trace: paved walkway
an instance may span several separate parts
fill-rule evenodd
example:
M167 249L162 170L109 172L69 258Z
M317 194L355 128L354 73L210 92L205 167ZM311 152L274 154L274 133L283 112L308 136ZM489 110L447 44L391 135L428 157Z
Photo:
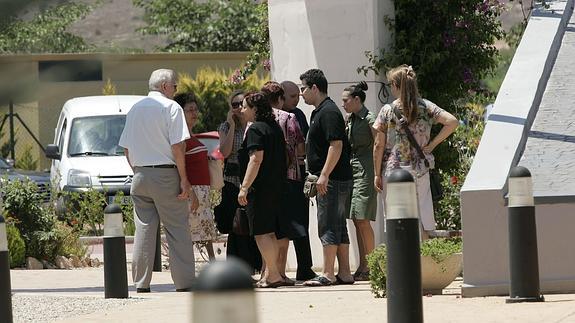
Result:
M309 288L300 286L256 291L258 322L331 322L386 322L386 300L374 298L366 281L354 285L317 288ZM444 291L445 295L430 296L423 298L425 322L575 322L575 295L546 295L546 303L505 304L505 297L492 297L464 299L459 296L461 281L457 280ZM150 294L138 294L130 287L130 296L143 300L110 309L104 312L96 308L93 313L67 318L61 322L189 322L191 314L192 294L174 292L169 272L154 273ZM103 297L103 268L73 270L45 270L35 271L15 270L11 271L13 292L18 296L22 295L31 296ZM212 312L218 309L205 309Z

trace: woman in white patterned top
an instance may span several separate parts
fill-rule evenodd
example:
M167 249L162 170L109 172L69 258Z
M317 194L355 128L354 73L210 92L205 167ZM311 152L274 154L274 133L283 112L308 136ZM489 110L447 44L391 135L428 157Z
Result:
M458 127L458 120L451 114L431 102L420 97L418 91L415 72L411 66L402 65L388 71L387 76L393 96L399 98L382 107L372 127L378 131L375 139L374 150L374 167L375 175L374 184L377 190L385 193L383 176L388 177L393 170L402 168L411 172L416 182L420 217L423 230L422 238L426 238L428 231L435 230L435 224L429 179L429 169L434 168L434 158L432 154L433 149L447 138ZM405 121L410 131L423 152L429 164L428 168L416 149L410 143L402 125ZM439 123L444 126L435 137L431 139L431 128L434 123Z

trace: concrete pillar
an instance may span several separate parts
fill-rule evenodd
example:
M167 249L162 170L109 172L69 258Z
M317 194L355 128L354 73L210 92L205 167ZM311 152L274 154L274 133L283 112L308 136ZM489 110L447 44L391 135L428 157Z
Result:
M357 73L357 67L369 64L363 52L368 51L378 53L380 49L388 49L391 43L391 34L384 23L384 17L393 17L393 0L268 0L272 72L272 79L278 81L290 80L299 84L299 75L310 68L318 68L323 70L329 82L328 94L337 104L341 104L341 93L346 86L354 84L361 80L367 81L369 88L367 92L366 105L372 112L378 113L383 103L377 97L382 84L375 81L383 81L384 76L377 76L371 73L366 76ZM317 221L315 204L310 209L310 239L315 267L322 267L322 249L317 234ZM353 270L358 264L357 244L353 224L349 220L348 227L352 241L352 249L350 253L350 262ZM378 220L373 224L376 235L376 244L384 243L383 228L385 223L379 211ZM306 114L309 120L313 107L305 104L302 99L298 105ZM297 264L291 247L287 267L295 269Z

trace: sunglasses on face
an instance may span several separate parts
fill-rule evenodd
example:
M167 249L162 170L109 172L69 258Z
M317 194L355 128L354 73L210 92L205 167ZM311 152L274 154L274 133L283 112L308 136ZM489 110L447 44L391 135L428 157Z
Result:
M311 88L308 86L302 86L301 85L300 90L302 93L308 88Z
M239 102L232 102L231 105L233 109L236 109L241 107L242 106L242 102L238 101Z

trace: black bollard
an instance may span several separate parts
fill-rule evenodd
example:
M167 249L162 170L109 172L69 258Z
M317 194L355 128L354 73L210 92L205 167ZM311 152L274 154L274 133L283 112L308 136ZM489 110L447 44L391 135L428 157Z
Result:
M419 323L423 321L420 245L420 224L416 188L412 175L406 170L400 169L392 172L387 180L386 213L386 225L387 231L386 242L387 264L387 321L397 323Z
M197 279L197 283L192 294L192 322L199 323L226 323L230 322L239 323L257 323L256 303L252 277L250 268L243 262L232 257L225 262L221 261L212 262L205 266L200 273Z
M11 287L9 255L7 237L5 218L0 215L0 322L13 323L11 295L12 294Z
M536 225L534 199L533 196L531 175L528 169L521 166L516 166L510 172L508 186L508 222L510 266L510 296L505 303L533 302L543 302L544 298L540 293L540 287L538 265L538 257Z
M161 224L158 224L158 228L157 232L156 243L155 255L153 269L154 272L161 272L162 270L162 260L161 255L162 257L161 248Z
M103 246L104 252L105 298L128 298L128 288L127 275L126 254L125 239L123 227L123 223L122 210L118 204L113 203L107 206L104 211L104 238Z

